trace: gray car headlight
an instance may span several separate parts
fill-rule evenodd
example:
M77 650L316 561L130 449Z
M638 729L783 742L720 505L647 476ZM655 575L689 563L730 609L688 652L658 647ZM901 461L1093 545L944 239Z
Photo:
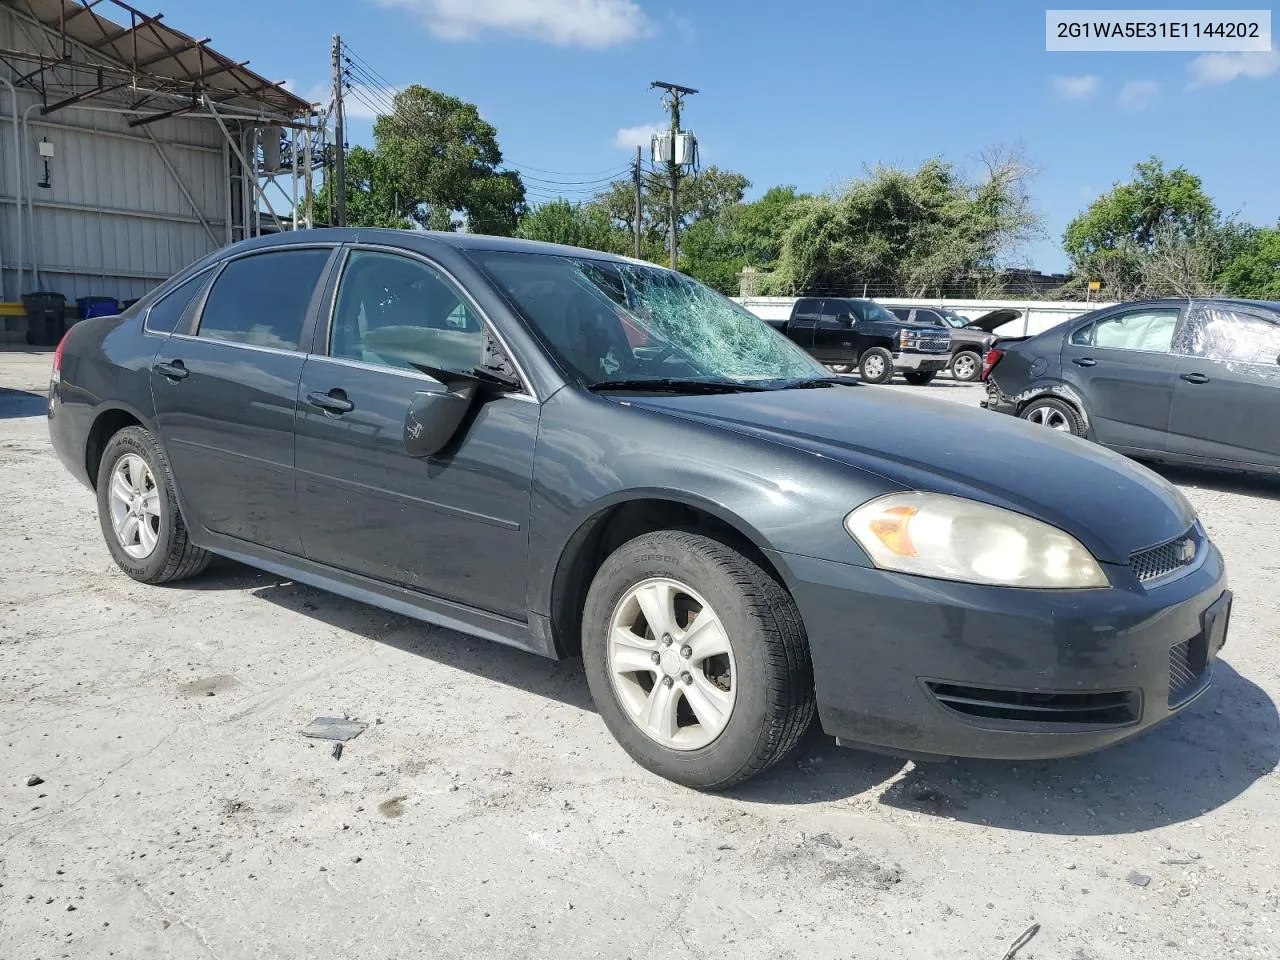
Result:
M879 568L923 576L980 584L1043 589L1081 589L1107 587L1110 583L1096 560L1080 542L1061 530L1021 514L963 498L923 492L905 492L883 496L858 507L845 518L844 526Z

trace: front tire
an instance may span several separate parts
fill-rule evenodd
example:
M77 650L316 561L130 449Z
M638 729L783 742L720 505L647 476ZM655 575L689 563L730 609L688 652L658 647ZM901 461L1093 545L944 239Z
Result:
M937 371L911 371L904 373L904 377L909 384L917 386L923 386L928 384L936 378Z
M162 450L152 435L142 427L128 427L119 431L108 441L99 466L96 489L100 522L108 548L117 565L133 579L150 584L160 584L183 579L201 573L212 559L209 553L191 544L178 507L172 473Z
M704 790L725 789L760 773L788 754L811 724L815 712L812 666L803 625L792 597L757 564L723 543L692 533L669 530L642 535L621 546L605 560L592 582L584 608L582 646L586 676L595 703L611 733L636 762L652 772L683 785Z
M954 378L962 382L972 382L977 380L980 376L983 364L983 358L975 351L962 351L954 356L951 365L951 371Z
M891 380L894 372L892 355L889 350L882 347L873 347L866 351L860 359L859 366L860 377L865 382L877 384L882 384Z
M1029 402L1019 414L1022 419L1061 432L1069 433L1078 437L1085 437L1085 430L1083 421L1078 411L1066 402L1051 397L1042 397Z

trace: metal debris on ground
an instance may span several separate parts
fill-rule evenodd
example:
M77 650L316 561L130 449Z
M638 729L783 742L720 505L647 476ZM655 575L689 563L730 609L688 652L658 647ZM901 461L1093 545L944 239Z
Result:
M351 740L363 732L368 727L365 723L334 717L318 717L299 731L303 736L345 742Z
M1009 949L1003 956L1002 960L1013 960L1016 954L1034 938L1040 929L1040 924L1037 922L1031 924L1014 942Z
M343 745L340 741L333 744L332 755L335 760L340 760L343 750Z

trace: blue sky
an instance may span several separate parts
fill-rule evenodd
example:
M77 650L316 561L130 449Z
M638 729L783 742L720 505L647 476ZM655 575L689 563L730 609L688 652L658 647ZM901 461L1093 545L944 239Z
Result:
M1091 200L1151 153L1198 173L1221 208L1257 224L1274 224L1280 216L1279 52L1249 54L1133 53L1049 53L1044 50L1044 6L1006 0L982 3L720 0L675 4L661 0L310 0L305 5L294 0L167 0L166 22L195 36L212 36L215 48L315 98L328 82L330 38L335 31L391 85L420 83L472 101L497 129L504 154L529 177L583 182L627 163L637 141L626 130L660 122L664 116L650 80L668 80L701 89L685 108L685 126L698 133L704 162L743 172L754 182L749 197L782 182L810 191L828 190L877 162L910 166L937 155L971 169L980 151L993 145L1018 145L1040 170L1031 185L1036 208L1045 216L1048 238L1025 251L1022 260L1049 271L1066 267L1059 243L1063 227ZM369 140L370 123L356 118L351 139ZM533 190L557 190L529 179Z

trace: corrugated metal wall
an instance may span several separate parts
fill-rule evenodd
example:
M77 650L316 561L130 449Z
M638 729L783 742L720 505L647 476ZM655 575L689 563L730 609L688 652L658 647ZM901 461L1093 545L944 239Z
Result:
M166 119L142 128L129 128L124 116L73 106L42 117L38 107L28 113L29 144L22 144L24 161L30 165L23 196L32 195L34 222L24 220L26 273L21 291L17 285L17 225L14 202L18 172L14 170L11 101L7 88L0 87L0 260L4 299L11 301L34 289L29 268L33 253L40 272L40 289L64 294L69 302L81 296L102 295L124 300L140 296L158 282L226 242L226 192L228 187L221 132L211 120ZM0 47L38 51L36 32L0 7ZM207 230L146 132L153 135L207 223ZM42 138L53 145L47 188L36 185L44 178L44 162L37 150ZM38 101L33 92L19 90L19 113ZM1 63L0 75L15 79Z

